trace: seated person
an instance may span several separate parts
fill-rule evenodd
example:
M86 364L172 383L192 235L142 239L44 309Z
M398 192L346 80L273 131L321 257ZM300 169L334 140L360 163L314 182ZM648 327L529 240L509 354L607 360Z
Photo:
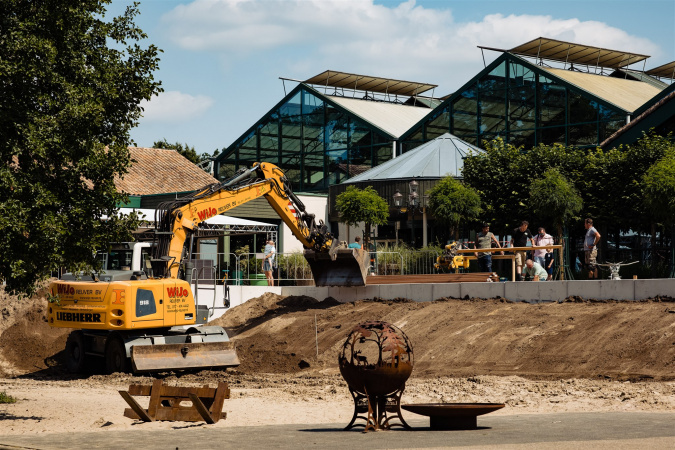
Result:
M354 239L355 242L348 245L348 248L362 249L362 247L360 243L361 238L358 236L357 235Z
M538 276L538 281L547 281L548 274L544 268L540 264L535 262L530 259L528 259L525 264L525 276L533 279Z

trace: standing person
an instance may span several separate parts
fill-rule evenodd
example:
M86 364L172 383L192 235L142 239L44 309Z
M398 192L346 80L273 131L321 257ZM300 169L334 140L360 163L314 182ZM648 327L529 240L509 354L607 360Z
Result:
M275 256L275 252L274 241L270 239L267 243L264 248L263 255L263 271L266 276L267 280L268 286L274 286L273 267Z
M522 221L520 226L514 230L512 235L511 244L514 247L527 247L528 240L532 243L534 238L528 228L530 222ZM515 251L516 277L516 281L523 281L522 272L523 266L527 258L527 251Z
M358 236L357 235L354 239L355 242L348 245L348 248L362 249L362 245L360 243L361 238Z
M476 248L483 249L492 248L492 244L495 243L497 248L502 248L495 236L489 230L490 226L488 223L484 223L482 227L482 231L477 234L476 239ZM492 263L491 252L474 252L477 259L480 272L492 272ZM504 254L502 250L501 254Z
M584 224L586 231L584 242L585 263L588 271L588 279L598 279L597 254L597 245L601 237L600 233L593 227L593 220L589 218L586 218Z
M543 248L534 250L533 256L533 260L545 269L549 275L547 279L552 279L553 258L552 249L547 249ZM538 234L534 237L533 242L536 247L544 247L548 245L553 245L554 241L551 235L547 234L544 227L538 227Z

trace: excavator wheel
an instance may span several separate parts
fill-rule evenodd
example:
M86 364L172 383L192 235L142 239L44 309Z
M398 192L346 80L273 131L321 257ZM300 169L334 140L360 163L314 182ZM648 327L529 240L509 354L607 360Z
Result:
M105 355L105 362L106 372L110 374L118 372L125 373L129 373L131 368L129 359L126 355L125 345L119 337L114 337L109 339L106 346Z
M69 372L74 373L81 373L85 372L86 362L84 338L82 331L77 330L72 332L71 332L67 339L65 350L66 356L66 367Z

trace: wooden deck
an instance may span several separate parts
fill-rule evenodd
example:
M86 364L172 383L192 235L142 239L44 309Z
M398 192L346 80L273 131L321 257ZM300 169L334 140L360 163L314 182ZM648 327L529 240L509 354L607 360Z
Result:
M429 283L446 283L469 282L482 282L491 281L498 282L499 278L496 273L487 273L476 272L472 273L458 273L436 274L414 275L390 275L368 276L366 280L366 285L410 284Z

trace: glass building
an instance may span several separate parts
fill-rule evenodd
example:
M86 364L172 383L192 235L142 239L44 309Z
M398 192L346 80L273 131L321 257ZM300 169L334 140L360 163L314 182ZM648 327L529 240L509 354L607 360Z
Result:
M252 163L263 161L278 165L288 177L296 191L311 192L327 192L329 185L338 184L354 175L361 173L392 158L396 141L401 134L427 114L430 110L427 104L407 105L402 103L378 101L350 97L342 95L326 95L302 82L245 133L217 157L215 172L220 180L229 177L242 167L250 167Z
M660 92L659 87L643 82L569 70L543 67L510 53L504 53L475 77L450 96L430 114L400 137L399 152L403 153L429 140L448 132L474 145L483 146L483 142L499 138L510 144L528 149L539 144L559 144L582 147L595 147L624 125L635 110Z
M299 84L264 116L219 155L214 162L216 178L228 178L239 169L260 161L275 163L286 173L296 191L326 193L329 188L440 136L449 133L475 146L484 147L484 143L497 138L526 150L540 144L558 144L580 147L596 147L619 130L668 86L654 77L675 72L675 66L668 65L655 69L656 73L627 69L629 65L646 60L648 56L580 45L546 38L538 38L509 50L502 50L496 59L454 93L442 99L420 96L437 85L326 71ZM560 68L545 65L555 61Z

